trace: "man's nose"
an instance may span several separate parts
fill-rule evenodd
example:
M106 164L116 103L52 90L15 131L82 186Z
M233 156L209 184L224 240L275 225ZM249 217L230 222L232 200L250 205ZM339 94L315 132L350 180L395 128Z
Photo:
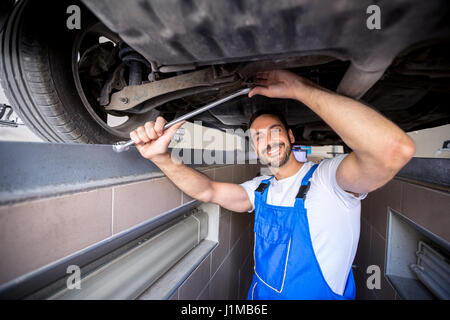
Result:
M267 145L270 145L271 146L279 143L280 142L279 137L279 135L275 134L271 135L270 135L267 140Z
M281 131L272 129L273 130L269 130L268 135L268 141L271 143L278 142L280 138L280 132Z

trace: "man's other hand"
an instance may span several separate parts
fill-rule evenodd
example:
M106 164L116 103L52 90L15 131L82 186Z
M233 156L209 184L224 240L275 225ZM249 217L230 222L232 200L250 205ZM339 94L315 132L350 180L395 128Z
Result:
M276 98L299 99L299 93L306 94L314 84L308 80L298 76L291 72L284 70L271 70L273 71L262 72L258 72L255 79L257 85L248 93L250 98L255 95L263 95L272 98Z

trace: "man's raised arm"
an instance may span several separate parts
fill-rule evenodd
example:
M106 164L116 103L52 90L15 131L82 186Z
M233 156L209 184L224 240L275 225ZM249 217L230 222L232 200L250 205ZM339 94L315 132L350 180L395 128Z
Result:
M353 99L335 93L320 87L308 80L297 76L290 72L282 70L259 73L256 80L259 85L249 93L250 97L256 94L264 95L269 97L297 99L306 105L326 122L342 139L353 151L343 160L338 168L336 177L339 185L342 189L354 193L364 193L372 191L387 183L411 158L415 152L415 144L408 135L392 122L371 108Z

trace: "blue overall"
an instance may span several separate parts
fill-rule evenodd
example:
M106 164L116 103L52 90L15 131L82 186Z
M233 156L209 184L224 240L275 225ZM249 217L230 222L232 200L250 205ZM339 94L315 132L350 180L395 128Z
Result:
M247 300L304 299L310 300L347 299L355 299L355 284L351 267L348 275L344 294L340 295L333 292L325 280L315 255L311 240L307 215L307 211L304 205L305 196L309 188L310 179L318 165L314 165L302 179L301 186L293 207L278 206L267 204L267 195L270 183L270 178L263 181L255 191L255 215L254 234L255 238L254 257L255 262L253 279L247 296Z

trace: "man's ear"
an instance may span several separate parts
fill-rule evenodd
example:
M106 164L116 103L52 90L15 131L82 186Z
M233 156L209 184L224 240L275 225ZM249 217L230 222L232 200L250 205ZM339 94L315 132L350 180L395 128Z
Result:
M295 138L293 134L292 129L289 129L288 131L289 139L292 145L295 141Z

